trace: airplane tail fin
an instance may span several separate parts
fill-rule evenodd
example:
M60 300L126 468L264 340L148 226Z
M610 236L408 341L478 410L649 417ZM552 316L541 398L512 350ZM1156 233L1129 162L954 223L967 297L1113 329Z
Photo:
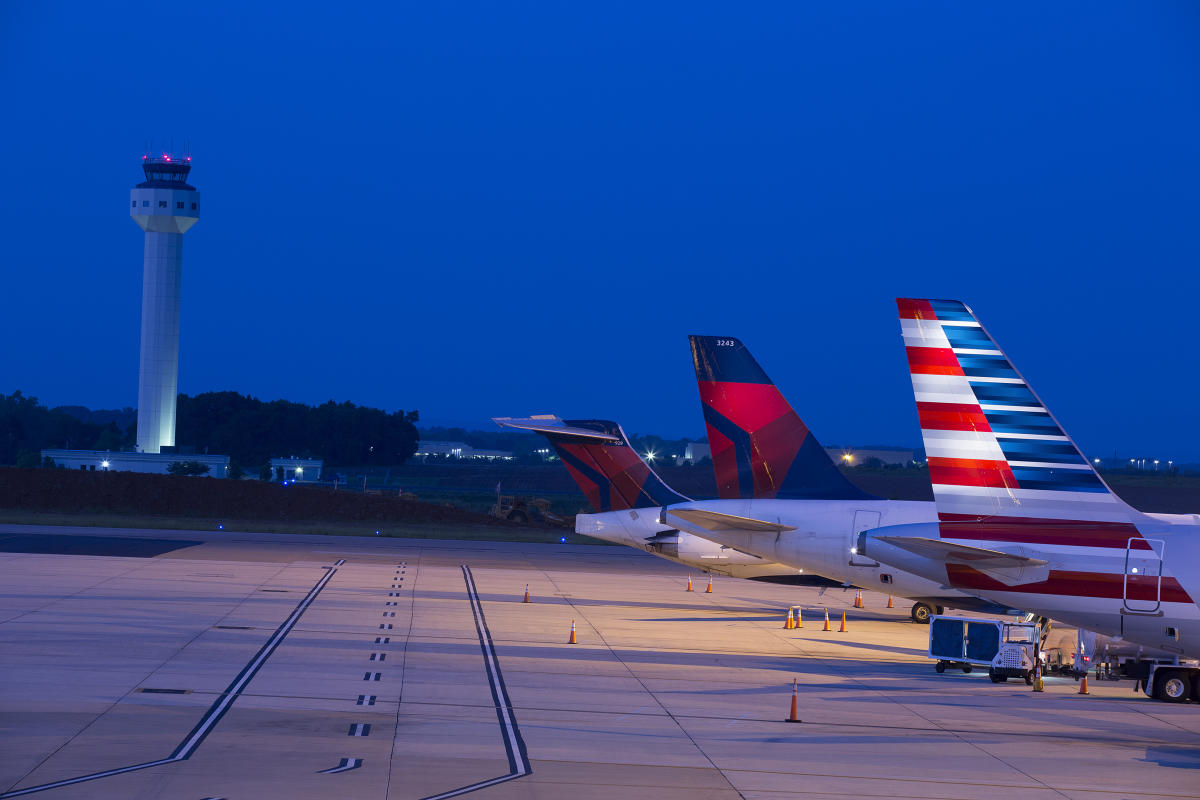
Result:
M865 500L874 498L853 485L842 473L743 344L733 337L689 336L720 498L839 499Z
M1030 523L1042 522L1052 527L1063 521L1085 521L1097 523L1086 528L1096 536L1107 530L1123 545L1134 512L1108 487L967 306L957 300L897 299L901 325L939 518L946 522L965 522L987 518L993 527L1011 517L1028 533Z
M690 500L671 489L636 452L617 423L605 420L563 420L551 414L526 418L493 418L499 426L538 432L548 440L586 497L593 512L659 507Z

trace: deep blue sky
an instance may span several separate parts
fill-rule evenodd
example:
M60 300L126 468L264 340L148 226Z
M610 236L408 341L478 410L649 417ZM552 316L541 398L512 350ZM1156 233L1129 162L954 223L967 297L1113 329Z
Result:
M25 390L50 404L135 405L142 235L126 212L146 140L190 142L204 217L186 237L181 391L232 389L268 399L339 400L420 411L427 420L485 421L489 416L537 413L618 418L631 431L697 436L703 432L685 335L694 332L742 337L823 442L912 444L920 441L892 298L901 295L961 298L971 305L1085 451L1200 459L1196 304L1200 293L1200 7L1194 3L456 3L280 3L262 10L235 3L59 4L35 0L0 3L0 193L4 287L0 391Z

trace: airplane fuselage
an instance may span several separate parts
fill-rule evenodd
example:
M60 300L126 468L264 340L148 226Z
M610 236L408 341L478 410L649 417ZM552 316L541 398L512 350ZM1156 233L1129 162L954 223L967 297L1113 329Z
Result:
M799 575L802 570L771 561L670 527L659 522L660 508L642 508L577 515L575 532L645 551L668 560L698 569L739 578L780 578Z
M667 506L667 523L681 530L742 551L834 580L931 604L962 609L996 610L994 606L965 591L951 589L945 582L891 567L853 552L860 532L886 525L898 525L935 520L936 514L933 502L874 500L812 500L748 499L698 501ZM709 530L670 514L674 509L694 509L778 523L796 529L777 532L757 532L742 530Z
M863 549L872 558L1005 605L1021 608L1086 629L1184 657L1200 658L1200 584L1200 527L1192 516L1144 515L1130 537L1075 537L1089 544L1064 544L1065 535L1056 541L1015 541L998 536L990 539L977 528L974 535L954 537L955 525L931 523L873 530L862 536ZM987 572L953 559L939 560L921 556L895 543L911 539L951 543L1047 562L1038 572Z

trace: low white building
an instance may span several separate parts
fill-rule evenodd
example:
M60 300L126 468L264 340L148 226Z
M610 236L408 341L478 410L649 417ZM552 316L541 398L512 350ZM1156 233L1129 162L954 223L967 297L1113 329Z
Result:
M685 464L695 464L706 458L711 458L711 448L709 443L705 442L689 442L686 446L683 455L677 458L675 463L678 466Z
M505 451L477 449L464 442L450 441L419 441L414 457L423 461L432 456L449 456L461 459L488 460L513 460L513 452Z
M282 479L292 481L320 481L323 468L323 460L298 458L294 457L274 458L269 461L274 477L280 477L280 470L282 470Z
M875 459L885 465L907 466L914 462L915 451L911 449L884 447L856 448L850 447L825 447L824 449L831 459L843 466L857 466ZM709 443L693 442L687 445L682 457L676 459L676 465L695 464L706 458L711 458L711 449Z
M42 459L50 458L60 467L85 471L117 471L159 474L168 474L168 465L177 462L197 462L208 467L207 477L228 478L230 456L188 453L152 453L54 449L41 450Z

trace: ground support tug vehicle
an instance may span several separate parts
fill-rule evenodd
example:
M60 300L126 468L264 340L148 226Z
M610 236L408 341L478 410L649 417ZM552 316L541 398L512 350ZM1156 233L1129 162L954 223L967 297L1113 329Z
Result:
M930 619L929 645L928 656L936 660L935 669L939 674L951 667L969 674L976 666L987 667L992 682L1001 683L1012 677L1019 677L1032 684L1042 633L1042 626L1035 622L1008 622L996 620L936 615Z

